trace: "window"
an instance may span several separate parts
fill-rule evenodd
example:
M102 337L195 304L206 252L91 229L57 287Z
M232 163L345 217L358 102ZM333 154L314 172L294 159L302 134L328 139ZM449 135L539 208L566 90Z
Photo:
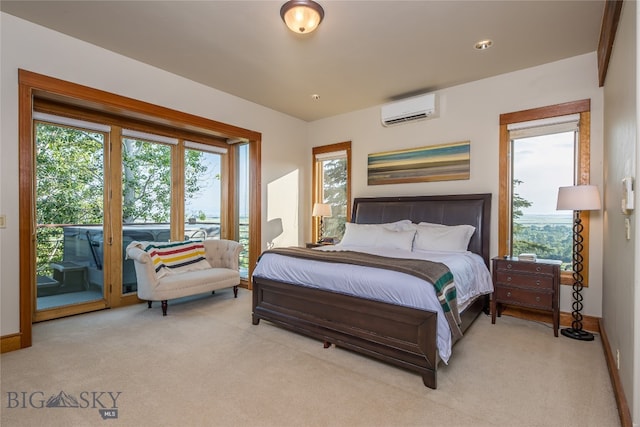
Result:
M208 239L219 239L222 225L221 214L221 192L223 155L229 150L218 147L186 141L184 153L184 184L185 198L184 211L185 237L191 239L195 238Z
M238 241L244 246L239 257L240 278L249 281L249 267L250 263L249 258L249 244L253 239L258 246L260 238L257 236L251 237L250 230L254 230L250 225L251 212L250 199L251 189L250 184L251 180L249 163L250 161L250 145L246 143L237 144L236 169L237 174L236 179L235 192L238 222L235 225L236 229L234 234L238 237Z
M589 183L589 155L590 103L588 99L569 103L500 115L500 183L499 206L499 254L516 256L521 253L534 253L540 258L562 260L562 284L572 284L572 212L555 210L559 186L565 186ZM584 226L585 247L588 248L588 215L587 211L581 213ZM588 271L588 251L585 251L585 272Z
M313 148L313 203L326 203L331 205L332 215L323 219L324 225L324 237L331 237L339 241L344 236L345 223L350 220L350 181L351 159L351 141ZM312 234L313 241L317 241L320 234L320 219L313 217Z

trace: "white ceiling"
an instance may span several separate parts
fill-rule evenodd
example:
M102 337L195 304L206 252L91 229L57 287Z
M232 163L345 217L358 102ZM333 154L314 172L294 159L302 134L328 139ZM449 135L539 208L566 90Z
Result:
M318 0L325 10L325 19L314 33L303 35L291 33L280 19L279 10L284 1L0 1L2 11L50 28L209 86L307 121L373 106L397 99L596 51L605 0L536 1L358 1ZM474 43L485 38L493 39L494 47L484 51L474 50ZM312 94L319 94L320 100L312 100Z

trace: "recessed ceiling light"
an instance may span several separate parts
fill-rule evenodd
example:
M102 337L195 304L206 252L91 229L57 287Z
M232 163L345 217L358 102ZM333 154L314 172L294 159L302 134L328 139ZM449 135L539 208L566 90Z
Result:
M493 41L489 39L484 39L486 40L482 40L476 43L474 47L478 50L485 50L493 46Z
M320 99L320 95L318 94L312 94L311 97L313 100L318 100Z

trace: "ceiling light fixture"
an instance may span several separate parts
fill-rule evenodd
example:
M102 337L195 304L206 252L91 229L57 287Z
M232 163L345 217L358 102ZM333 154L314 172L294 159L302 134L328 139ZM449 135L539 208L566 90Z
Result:
M493 46L493 41L489 39L484 39L486 40L482 40L476 43L474 47L478 50L484 50L488 49Z
M289 29L295 33L304 34L311 33L318 27L324 16L324 10L319 4L311 0L290 0L282 5L280 12L281 17Z

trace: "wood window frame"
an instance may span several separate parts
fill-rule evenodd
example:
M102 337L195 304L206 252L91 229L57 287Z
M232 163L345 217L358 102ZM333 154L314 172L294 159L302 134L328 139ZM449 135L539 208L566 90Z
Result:
M33 207L33 176L35 165L35 154L33 144L33 114L35 102L39 103L38 109L53 113L71 107L75 112L73 118L91 120L92 115L117 118L120 125L134 124L138 130L152 132L160 127L171 136L171 132L188 135L190 140L201 142L203 138L210 143L212 137L222 140L241 140L249 143L249 221L250 225L249 244L249 279L241 284L251 290L250 277L261 247L261 133L226 124L209 119L51 77L25 70L18 69L18 89L19 189L19 279L20 331L12 336L12 349L32 346L33 292L35 284L34 260L35 248L35 213ZM228 204L221 214L233 219L235 206ZM225 237L237 239L235 224L230 224ZM138 302L133 295L130 301L120 301L125 303ZM229 161L228 168L235 168L235 163ZM227 194L231 200L236 198L233 194ZM111 191L119 191L116 184Z
M575 184L589 184L590 180L590 99L581 100L509 113L500 115L499 170L498 252L500 256L510 254L509 241L511 208L510 203L510 143L509 132L507 128L509 124L549 118L566 115L576 114L580 115L577 166L578 170ZM589 255L589 211L581 211L581 217L584 228L582 235L584 239L583 244L586 250L582 253L584 260L583 285L588 287ZM561 284L568 285L573 284L572 272L564 270L561 274Z
M311 210L315 203L322 203L321 197L322 193L322 170L318 166L317 155L335 152L346 151L347 155L347 165L346 214L346 221L349 222L351 218L351 141L347 141L328 145L312 147L312 199ZM315 242L319 239L320 233L320 222L318 218L312 216L312 228L311 233L312 239L311 241Z

